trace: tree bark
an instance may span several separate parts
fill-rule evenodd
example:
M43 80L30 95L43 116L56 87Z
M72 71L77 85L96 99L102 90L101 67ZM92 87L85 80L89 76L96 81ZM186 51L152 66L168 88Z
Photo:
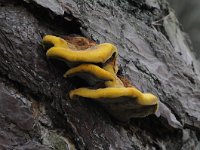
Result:
M200 76L195 67L196 64L190 51L191 48L188 37L183 33L173 12L165 1L155 0L142 1L132 0L125 1L119 0L110 1L96 0L73 0L46 0L42 1L36 0L13 0L0 1L0 100L1 104L0 109L0 149L7 149L90 149L170 149L175 150L180 149L184 150L200 148L200 138L199 134L200 130ZM108 115L101 106L96 103L87 101L70 101L66 95L72 89L78 86L78 81L75 79L63 79L63 73L68 69L64 63L47 59L41 44L42 37L47 34L51 34L60 36L72 34L78 34L87 37L99 43L110 42L116 45L119 52L118 63L120 67L120 73L131 81L133 85L144 92L151 92L158 96L160 100L160 107L157 115L152 115L145 118L134 118L127 124L121 124Z

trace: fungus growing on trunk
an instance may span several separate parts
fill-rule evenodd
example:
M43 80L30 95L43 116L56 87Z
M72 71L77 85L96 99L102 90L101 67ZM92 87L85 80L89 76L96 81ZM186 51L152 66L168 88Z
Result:
M149 115L155 113L158 107L158 98L154 95L150 93L143 93L137 89L133 87L125 88L117 88L109 87L107 88L97 89L81 88L73 90L69 94L71 99L76 99L85 98L99 102L109 113L110 115L115 117L117 120L125 122L129 120L130 118L135 117L144 117Z
M116 47L112 44L108 43L105 43L89 47L89 48L83 50L76 49L76 46L73 46L63 39L55 36L48 35L43 38L43 43L46 44L51 44L54 46L47 50L46 56L50 58L58 58L63 60L67 62L82 63L104 63L112 57L116 57L117 55L117 51Z
M58 47L54 47L50 48L47 52L47 57L52 58L60 58L64 60L64 61L84 63L104 63L110 58L117 53L116 47L111 44L107 43L106 43L91 47L85 50L73 50L69 48Z
M70 68L64 75L64 77L74 77L78 76L85 80L91 85L93 86L92 89L84 87L73 90L69 92L70 99L81 99L86 98L97 102L101 104L109 113L113 117L120 121L127 121L133 117L144 117L151 114L155 113L157 111L159 102L158 98L154 95L150 93L143 93L137 89L125 78L117 75L118 69L117 62L117 49L114 45L109 43L99 44L99 45L83 37L65 37L65 40L61 38L54 36L48 35L43 38L44 44L49 42L52 46L47 51L46 55L50 58L55 58L63 60L68 63ZM104 84L104 86L100 88L96 85L100 82Z
M51 46L57 47L61 47L65 48L69 47L68 46L67 40L66 42L64 39L54 36L50 35L47 35L43 37L43 41L44 45L48 45L51 44Z
M136 103L139 105L145 105L143 106L152 105L156 105L158 101L158 98L154 95L150 93L143 93L137 89L133 87L125 88L118 88L112 87L108 87L106 88L95 89L83 88L79 88L71 91L70 94L69 93L71 99L73 99L76 97L82 97L87 98L94 99L103 103L115 103L112 99L119 98L119 100L115 102L117 103L117 102L121 101L119 97L123 97L129 99L134 99L134 103ZM110 99L111 100L106 100L106 99ZM103 101L101 100L102 98L103 100Z
M65 78L70 77L77 76L87 81L90 85L94 85L101 82L110 81L114 81L115 79L114 75L107 71L103 69L96 65L92 64L82 64L76 67L74 67L68 70L64 75Z

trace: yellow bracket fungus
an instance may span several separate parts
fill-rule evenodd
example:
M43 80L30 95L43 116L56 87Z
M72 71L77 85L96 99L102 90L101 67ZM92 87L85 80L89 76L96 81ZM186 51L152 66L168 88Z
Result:
M115 76L109 72L103 69L96 65L92 64L82 64L76 67L74 67L68 70L64 75L64 77L78 76L81 78L85 79L86 80L92 85L93 85L99 82L104 81L104 82L107 81L113 81L115 80Z
M124 87L124 83L115 75L114 74L115 77L113 81L109 81L105 82L105 86L108 87L113 87L117 88Z
M102 68L109 72L113 74L117 74L118 70L117 62L116 61L116 57L113 57L111 58L106 62Z
M113 116L118 120L124 122L129 120L130 118L135 117L144 117L153 113L155 113L158 107L158 98L152 94L150 93L143 93L138 90L135 88L114 88L110 87L112 88L95 89L81 88L73 90L69 94L71 99L81 98L85 98L93 100L98 102Z
M74 49L70 48L69 43L63 39L55 36L48 35L43 38L43 43L50 43L54 46L48 50L47 53L47 57L56 58L60 58L67 61L78 62L98 63L104 63L111 58L114 54L114 58L117 54L117 50L115 46L109 43L100 44L98 45L92 46L86 49L82 50Z
M143 93L137 89L132 87L128 88L117 88L110 87L106 88L94 89L83 88L79 88L71 91L70 94L69 93L71 99L73 99L77 96L86 98L95 99L100 101L104 103L109 103L109 102L113 103L117 103L117 101L112 101L114 100L108 101L110 100L106 101L106 99L106 98L110 99L115 98L124 97L128 98L133 99L133 102L138 104L141 105L147 106L148 105L157 105L158 99L157 97L152 94L148 93ZM105 99L104 101L99 100L102 98L102 99Z
M66 77L77 76L84 79L91 85L98 84L96 83L104 81L106 87L116 87L114 88L120 87L124 87L124 85L123 83L116 75L109 72L103 69L96 65L92 64L83 64L76 67L74 67L68 70L64 75L64 77Z
M91 99L100 103L112 116L118 120L123 121L127 121L133 117L144 117L148 115L152 114L156 112L158 108L158 98L154 95L150 93L143 93L137 89L125 78L121 76L117 76L118 67L116 61L117 63L117 49L113 44L107 43L97 45L96 43L89 40L83 37L77 37L69 36L64 39L52 35L48 35L43 38L44 44L48 43L52 44L52 47L48 49L46 55L50 58L56 58L61 59L70 64L70 68L64 75L64 77L78 76L86 80L89 84L94 86L93 89L86 88L84 87L73 90L69 92L70 99L83 98ZM105 87L98 88L97 83L102 81ZM96 64L102 64L99 66Z
M104 63L110 58L114 55L116 55L117 51L116 47L113 45L108 43L104 43L96 46L91 47L85 50L73 50L69 48L57 47L56 46L51 48L47 51L47 57L54 58L59 58L68 62L68 61L72 62L87 63Z
M54 36L50 35L46 35L45 37L44 35L43 42L45 44L49 44L47 43L54 45L52 46L59 47L68 48L68 44L64 39Z

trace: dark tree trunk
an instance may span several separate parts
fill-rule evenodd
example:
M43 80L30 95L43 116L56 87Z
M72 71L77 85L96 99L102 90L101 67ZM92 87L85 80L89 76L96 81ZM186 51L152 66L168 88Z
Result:
M180 149L184 150L200 148L200 138L199 134L200 130L200 77L196 70L187 37L180 29L179 24L174 15L165 1L155 0L144 1L130 0L125 1L119 0L108 1L102 0L42 0L20 0L0 0L0 106L0 149L67 149L115 149L164 149L176 150ZM145 92L151 92L157 95L161 101L159 111L157 117L154 115L141 119L134 118L126 125L121 124L109 116L98 104L85 101L71 101L66 96L69 90L77 86L77 80L65 79L62 76L66 69L66 65L58 61L47 60L45 52L40 44L43 36L47 34L59 35L78 34L91 39L99 43L108 42L114 43L117 47L119 52L118 62L121 74L130 79L133 85Z

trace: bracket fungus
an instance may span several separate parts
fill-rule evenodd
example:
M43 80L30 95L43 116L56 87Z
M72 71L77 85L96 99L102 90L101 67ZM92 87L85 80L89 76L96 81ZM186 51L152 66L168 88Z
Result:
M47 35L43 38L43 42L44 44L46 43L51 44L54 46L49 49L48 50L46 54L48 58L57 58L62 60L68 63L73 63L77 64L86 63L98 64L98 63L102 64L109 60L110 58L114 56L115 58L117 55L117 49L114 45L109 43L105 43L97 45L95 45L83 50L84 49L76 49L76 46L72 46L72 44L68 44L66 40L65 43L62 38L57 37L49 35Z
M115 79L114 75L111 73L107 71L96 65L92 64L82 64L76 67L74 67L68 70L64 75L65 78L75 76L77 76L83 79L87 80L87 81L90 85L94 85L100 83L98 82L107 81L114 81Z
M69 94L70 99L81 99L86 98L97 102L101 104L109 113L112 116L117 120L125 122L134 117L144 117L153 114L157 111L159 102L158 98L154 95L150 93L143 93L130 84L130 82L126 78L117 75L118 67L116 62L117 58L117 49L114 45L109 43L97 44L83 37L77 37L73 36L65 37L65 39L50 35L46 35L43 39L43 43L53 45L47 51L46 55L50 58L55 58L60 59L64 61L68 64L70 68L64 75L64 77L79 77L87 81L91 87L83 87L70 91ZM100 88L97 83L102 83Z
M79 88L71 91L70 94L70 98L73 99L78 99L82 97L85 98L99 102L109 113L110 115L114 117L118 120L124 122L128 121L130 118L137 117L144 117L149 115L157 111L158 107L158 98L154 95L150 93L143 93L133 87L125 88L117 88L109 87L107 88L94 89L84 88Z

